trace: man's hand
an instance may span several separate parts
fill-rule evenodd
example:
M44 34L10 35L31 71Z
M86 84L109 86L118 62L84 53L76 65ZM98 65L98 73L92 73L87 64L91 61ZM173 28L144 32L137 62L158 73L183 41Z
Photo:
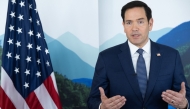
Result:
M186 96L186 91L185 84L183 81L181 84L181 90L178 92L177 92L170 90L166 90L166 91L161 94L163 95L161 95L163 100L169 104L177 108L178 108L182 109L187 108L187 104L188 104L187 100L185 96Z
M119 109L125 104L126 100L124 96L119 96L121 95L114 96L110 98L107 98L104 92L104 89L101 87L99 87L101 98L102 103L100 107L100 109Z

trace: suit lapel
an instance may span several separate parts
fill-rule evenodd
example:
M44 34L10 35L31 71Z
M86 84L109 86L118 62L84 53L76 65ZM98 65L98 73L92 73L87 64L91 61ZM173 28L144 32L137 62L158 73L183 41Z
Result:
M118 53L119 59L120 61L125 73L126 77L128 80L130 84L130 85L135 93L138 99L142 102L143 102L142 95L140 91L138 82L136 72L135 74L134 68L132 62L130 51L127 41L126 44L125 42L121 48L121 52L122 51L119 55Z
M155 43L151 41L151 58L150 67L149 78L148 82L147 87L145 98L145 102L148 100L153 90L158 77L160 71L161 61L162 61L161 56L162 55L159 50L159 49ZM160 54L160 56L156 56L158 55Z

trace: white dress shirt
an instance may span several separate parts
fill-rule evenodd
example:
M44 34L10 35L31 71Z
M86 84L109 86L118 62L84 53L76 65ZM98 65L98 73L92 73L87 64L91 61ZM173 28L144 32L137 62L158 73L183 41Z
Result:
M144 46L142 49L144 50L143 53L143 57L145 61L147 74L147 79L149 77L150 63L151 56L150 45L150 40L148 40L148 41ZM128 43L130 50L132 61L135 72L136 72L136 68L137 60L139 56L139 52L138 54L137 50L140 49L129 41L128 42Z

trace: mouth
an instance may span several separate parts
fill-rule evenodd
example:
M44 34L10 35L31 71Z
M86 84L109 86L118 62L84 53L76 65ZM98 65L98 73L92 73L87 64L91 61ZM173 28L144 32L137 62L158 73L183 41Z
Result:
M134 38L136 38L140 37L140 34L132 34L131 36Z

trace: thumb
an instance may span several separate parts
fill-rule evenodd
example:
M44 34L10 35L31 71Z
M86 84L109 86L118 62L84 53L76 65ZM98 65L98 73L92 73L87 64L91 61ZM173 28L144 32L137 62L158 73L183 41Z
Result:
M105 94L104 89L101 87L99 87L100 94L101 96L101 100L103 101L107 99L108 99Z
M181 89L179 93L184 94L182 95L186 95L186 91L185 82L182 82L181 85Z

